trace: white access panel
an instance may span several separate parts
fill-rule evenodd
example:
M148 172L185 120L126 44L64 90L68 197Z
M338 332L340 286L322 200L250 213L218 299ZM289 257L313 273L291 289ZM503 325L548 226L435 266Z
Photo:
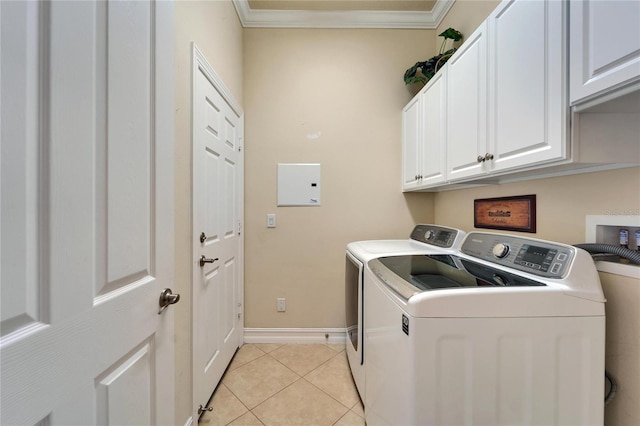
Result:
M321 176L321 168L320 164L288 164L278 163L277 180L278 184L277 195L277 206L320 206Z

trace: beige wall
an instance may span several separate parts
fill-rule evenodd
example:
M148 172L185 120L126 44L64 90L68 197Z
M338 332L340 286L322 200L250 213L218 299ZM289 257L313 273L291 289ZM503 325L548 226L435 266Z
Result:
M456 0L454 4L436 30L436 34L439 34L451 26L463 34L463 41L466 40L496 7L501 2L498 0ZM436 43L436 49L439 50L443 39L437 36Z
M403 82L404 71L416 62L433 54L433 31L397 30L245 29L245 184L245 327L318 328L344 327L344 253L347 242L365 239L406 238L415 222L430 222L433 218L432 194L401 194L401 110L412 95ZM276 169L278 163L320 163L322 170L321 207L276 207ZM266 229L266 213L277 213L277 229ZM276 312L276 297L287 298L287 312Z
M607 301L606 308L607 315L606 334L606 368L616 379L618 383L618 390L615 397L605 408L605 425L610 426L616 425L635 426L640 424L640 365L640 287L638 279L617 276L611 274L601 273L601 280Z
M175 159L175 231L176 239L175 254L175 291L181 295L181 301L175 307L175 325L176 371L176 424L183 425L191 414L193 406L192 397L191 332L191 264L191 170L191 69L192 65L191 50L191 42L195 43L224 82L238 102L242 103L243 93L243 83L242 28L234 8L230 0L220 1L192 1L178 0L175 4L175 60L176 64L175 85L176 118Z
M537 212L537 234L519 234L536 238L553 240L569 244L585 242L585 215L627 214L639 214L640 210L640 167L594 173L590 173L528 181L508 184L495 185L437 193L435 197L435 219L438 223L473 231L473 199L519 195L536 194Z

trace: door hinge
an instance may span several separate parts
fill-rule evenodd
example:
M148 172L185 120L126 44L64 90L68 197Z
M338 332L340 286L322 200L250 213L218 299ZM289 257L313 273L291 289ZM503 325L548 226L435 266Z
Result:
M241 223L239 220L237 223L237 234L240 235L241 235Z

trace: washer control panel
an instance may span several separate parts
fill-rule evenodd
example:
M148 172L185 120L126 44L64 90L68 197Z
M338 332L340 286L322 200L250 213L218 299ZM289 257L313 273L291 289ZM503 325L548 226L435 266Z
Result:
M432 245L445 248L451 248L455 244L456 237L462 232L456 229L426 224L417 224L414 228L410 236L411 239Z
M552 278L561 278L565 276L574 257L575 249L571 246L545 241L515 236L476 232L472 232L467 235L460 250L466 254L483 260L502 265L537 275Z

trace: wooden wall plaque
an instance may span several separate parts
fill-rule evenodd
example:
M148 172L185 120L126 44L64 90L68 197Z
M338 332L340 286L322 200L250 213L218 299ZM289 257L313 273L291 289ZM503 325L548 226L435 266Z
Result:
M496 198L478 199L474 200L474 228L483 228L536 233L536 195L524 195L522 196L516 196Z

